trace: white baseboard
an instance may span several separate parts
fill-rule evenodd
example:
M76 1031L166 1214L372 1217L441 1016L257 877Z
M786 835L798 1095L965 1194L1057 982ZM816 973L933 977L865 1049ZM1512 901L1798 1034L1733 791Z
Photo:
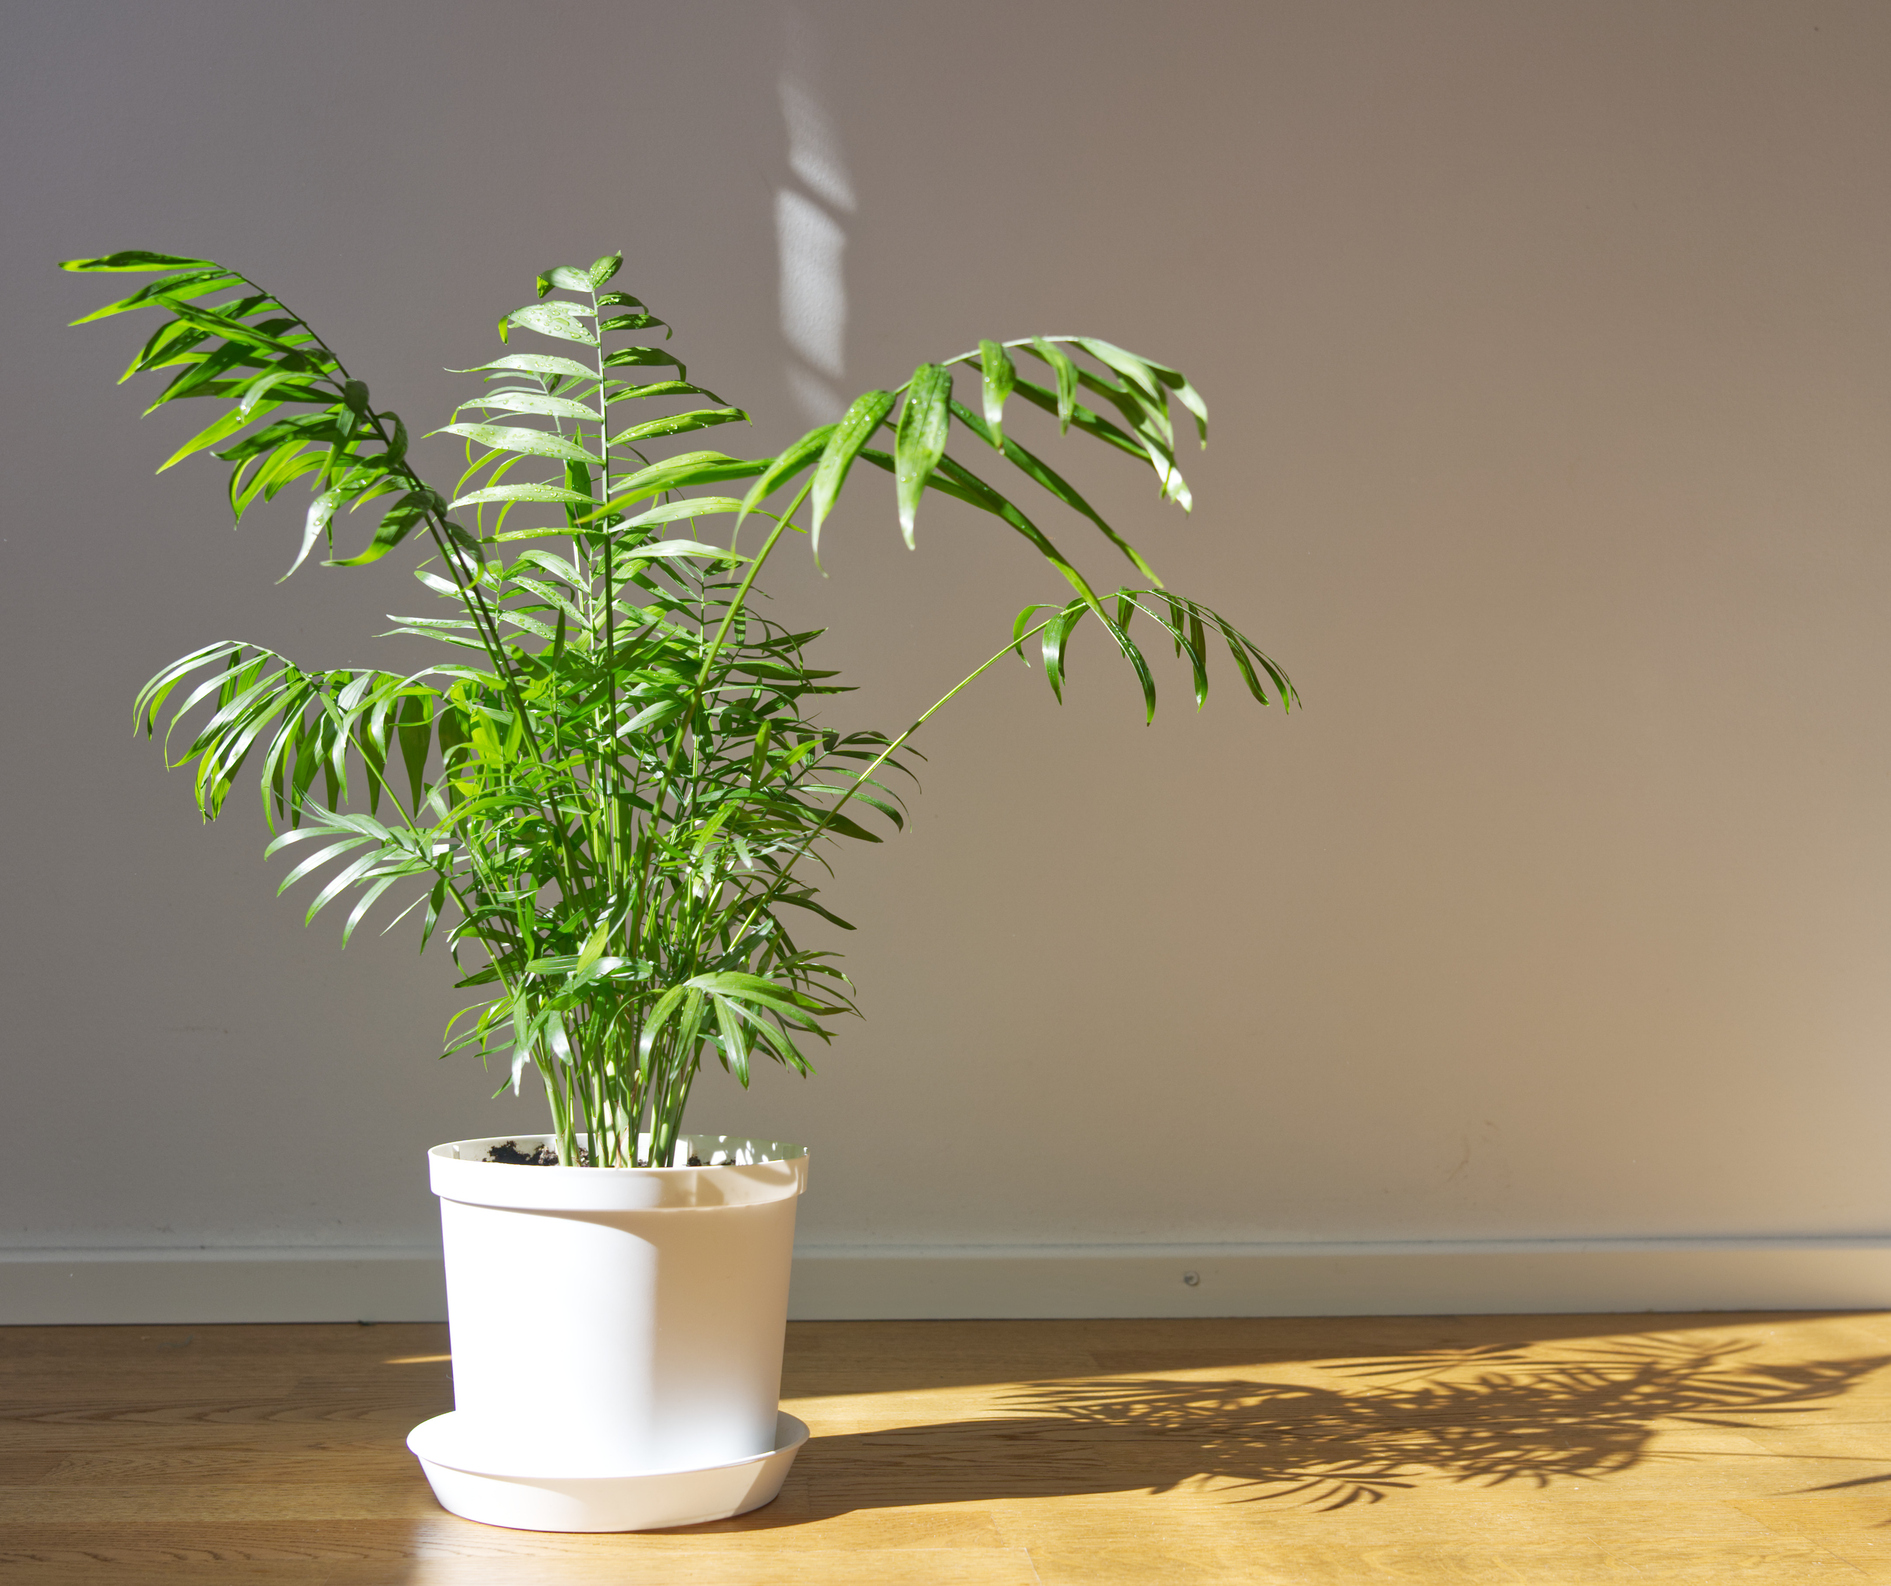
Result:
M797 1319L890 1319L1482 1314L1753 1310L1891 1309L1891 1238L1777 1240L1637 1240L1174 1246L980 1247L833 1247L804 1249L796 1257L790 1313ZM442 1321L446 1308L440 1256L427 1248L0 1250L0 1324Z
M1645 1240L1263 1245L1017 1249L810 1250L796 1257L792 1314L805 1319L885 1318L1407 1315L1891 1308L1891 1240Z
M273 1248L66 1250L0 1251L0 1325L405 1321L445 1320L443 1260L438 1249L295 1247Z

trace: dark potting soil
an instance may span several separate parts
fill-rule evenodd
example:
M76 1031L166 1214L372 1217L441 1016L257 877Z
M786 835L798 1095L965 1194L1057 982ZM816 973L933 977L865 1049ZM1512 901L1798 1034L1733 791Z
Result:
M529 1153L520 1150L515 1140L509 1140L490 1148L483 1160L487 1162L518 1165L543 1166L558 1166L559 1162L555 1149L542 1143ZM705 1165L699 1156L692 1155L687 1162L690 1167ZM588 1165L581 1155L579 1165Z
M560 1163L555 1149L546 1144L541 1144L529 1153L522 1151L515 1140L509 1140L490 1148L484 1160L497 1163L538 1166L556 1166Z

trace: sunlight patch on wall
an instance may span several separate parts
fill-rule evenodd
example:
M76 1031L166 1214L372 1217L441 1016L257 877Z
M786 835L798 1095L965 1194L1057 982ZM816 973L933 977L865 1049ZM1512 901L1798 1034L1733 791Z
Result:
M791 354L785 373L792 397L810 423L837 419L844 406L844 394L833 384L844 377L848 306L845 277L846 218L856 210L856 199L832 116L813 86L821 57L809 18L793 8L785 14L785 64L778 86L787 139L786 161L790 177L776 192L775 213L779 255L781 332Z
M845 231L825 210L798 192L785 189L777 193L776 217L781 259L781 313L783 337L798 358L822 375L837 379L844 371L844 342L847 308L844 274Z

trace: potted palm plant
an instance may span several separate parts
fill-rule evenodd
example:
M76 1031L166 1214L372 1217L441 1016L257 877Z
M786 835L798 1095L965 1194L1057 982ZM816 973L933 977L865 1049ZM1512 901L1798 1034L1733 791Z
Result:
M136 251L65 262L65 270L155 277L84 320L152 307L163 318L125 372L170 371L152 406L208 398L217 415L162 466L207 452L224 463L235 518L300 481L310 493L290 574L321 547L327 567L367 567L412 538L432 550L415 575L439 604L394 630L442 645L438 663L416 672L304 665L241 640L210 643L164 668L137 695L134 720L194 776L196 806L212 820L253 757L276 853L295 857L278 890L310 882L309 918L347 897L344 944L371 915L443 937L476 1000L448 1026L444 1049L502 1063L515 1091L530 1068L544 1088L553 1127L543 1136L451 1141L429 1153L446 1250L456 1407L409 1438L444 1505L476 1519L543 1529L627 1529L721 1517L769 1501L807 1429L777 1408L795 1203L806 1182L806 1151L765 1137L683 1132L693 1079L711 1057L745 1085L757 1060L809 1073L805 1048L855 1008L833 953L802 944L799 920L853 928L823 907L808 866L836 841L880 841L865 821L901 824L908 746L923 724L980 674L1031 643L1059 700L1071 636L1088 622L1123 656L1153 716L1155 676L1130 626L1151 624L1186 662L1198 705L1206 698L1211 637L1259 702L1297 700L1281 669L1214 610L1165 589L1139 552L1005 423L1015 401L1152 469L1160 496L1187 508L1171 403L1206 437L1206 406L1178 371L1091 337L1025 337L919 365L904 386L873 390L775 456L744 458L678 440L748 417L691 379L651 309L615 286L621 255L541 274L535 300L500 320L501 355L462 372L477 382L443 430L465 442L466 467L449 491L416 472L406 427L275 294L214 261ZM788 533L805 534L817 559L822 526L859 463L892 475L897 519L909 547L928 490L959 500L1029 541L1069 587L1062 599L1024 606L1009 637L899 733L831 727L818 710L841 686L808 659L813 640L755 610L756 581ZM1010 498L946 449L957 433L1102 536L1139 579L1104 592ZM366 508L363 548L339 555L337 528ZM531 1312L517 1310L503 1277L533 1271ZM557 350L509 350L516 331Z

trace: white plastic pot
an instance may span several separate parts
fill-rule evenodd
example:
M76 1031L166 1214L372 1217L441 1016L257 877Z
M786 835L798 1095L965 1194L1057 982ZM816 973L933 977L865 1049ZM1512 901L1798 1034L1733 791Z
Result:
M429 1153L432 1187L441 1204L456 1410L418 1426L408 1439L444 1507L471 1519L533 1530L619 1530L694 1523L745 1511L773 1499L807 1429L778 1406L796 1201L806 1185L807 1155L800 1146L738 1137L685 1136L679 1154L711 1165L654 1169L532 1167L483 1161L500 1137L438 1145ZM512 1136L528 1152L542 1138Z

